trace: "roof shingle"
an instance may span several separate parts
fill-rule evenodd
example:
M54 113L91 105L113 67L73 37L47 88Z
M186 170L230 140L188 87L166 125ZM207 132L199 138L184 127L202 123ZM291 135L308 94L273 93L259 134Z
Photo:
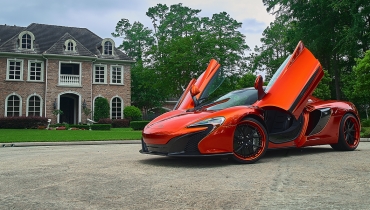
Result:
M116 48L114 48L114 55L110 56L102 55L98 49L102 43L103 39L86 28L82 28L61 26L33 23L26 27L0 25L0 52L28 53L35 54L49 54L87 56L99 57L104 59L125 60L132 61L132 59ZM32 32L35 37L34 46L34 50L19 50L17 46L18 38L19 34L24 31ZM76 43L76 53L69 53L65 51L63 46L66 39L73 39Z

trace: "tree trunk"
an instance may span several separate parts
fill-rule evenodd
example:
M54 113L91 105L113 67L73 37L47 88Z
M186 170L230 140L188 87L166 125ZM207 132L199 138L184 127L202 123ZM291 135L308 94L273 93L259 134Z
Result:
M337 55L336 54L334 55L333 66L334 73L335 79L334 77L335 81L335 85L336 97L337 100L340 100L340 69L339 71L338 66Z

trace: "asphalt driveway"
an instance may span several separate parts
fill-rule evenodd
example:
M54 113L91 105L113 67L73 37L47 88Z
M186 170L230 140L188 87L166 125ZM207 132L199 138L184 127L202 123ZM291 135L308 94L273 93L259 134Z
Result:
M265 157L255 164L249 165L236 164L228 160L191 158L192 159L160 157L139 154L140 144L73 145L61 146L8 147L0 148L0 209L370 209L370 142L362 142L355 152L337 152L326 146L314 147L302 149L268 151Z

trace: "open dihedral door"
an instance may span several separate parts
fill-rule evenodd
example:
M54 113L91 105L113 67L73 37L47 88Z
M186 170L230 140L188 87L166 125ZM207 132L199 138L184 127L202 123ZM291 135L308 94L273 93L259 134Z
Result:
M320 63L308 49L304 46L302 42L299 42L295 50L291 56L289 56L282 66L277 71L273 76L265 90L265 95L258 101L253 105L255 105L261 108L268 107L276 107L284 110L288 112L298 119L302 112L306 104L309 97L317 86L322 78L324 74Z
M187 110L193 108L194 108L195 105L191 95L190 90L192 86L196 86L198 88L199 92L196 97L198 100L205 97L208 93L210 90L209 86L210 88L212 82L215 81L214 79L218 74L221 69L220 70L220 65L216 60L212 59L209 64L207 68L198 78L199 79L192 79L185 90L180 98L174 108L174 110L178 109L179 110Z

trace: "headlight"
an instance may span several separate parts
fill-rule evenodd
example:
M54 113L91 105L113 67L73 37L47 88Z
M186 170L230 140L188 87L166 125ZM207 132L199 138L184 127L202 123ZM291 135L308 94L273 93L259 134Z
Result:
M194 127L208 125L212 125L217 127L221 125L222 125L225 120L225 118L223 117L214 117L216 118L211 118L198 122L192 124L187 127Z

